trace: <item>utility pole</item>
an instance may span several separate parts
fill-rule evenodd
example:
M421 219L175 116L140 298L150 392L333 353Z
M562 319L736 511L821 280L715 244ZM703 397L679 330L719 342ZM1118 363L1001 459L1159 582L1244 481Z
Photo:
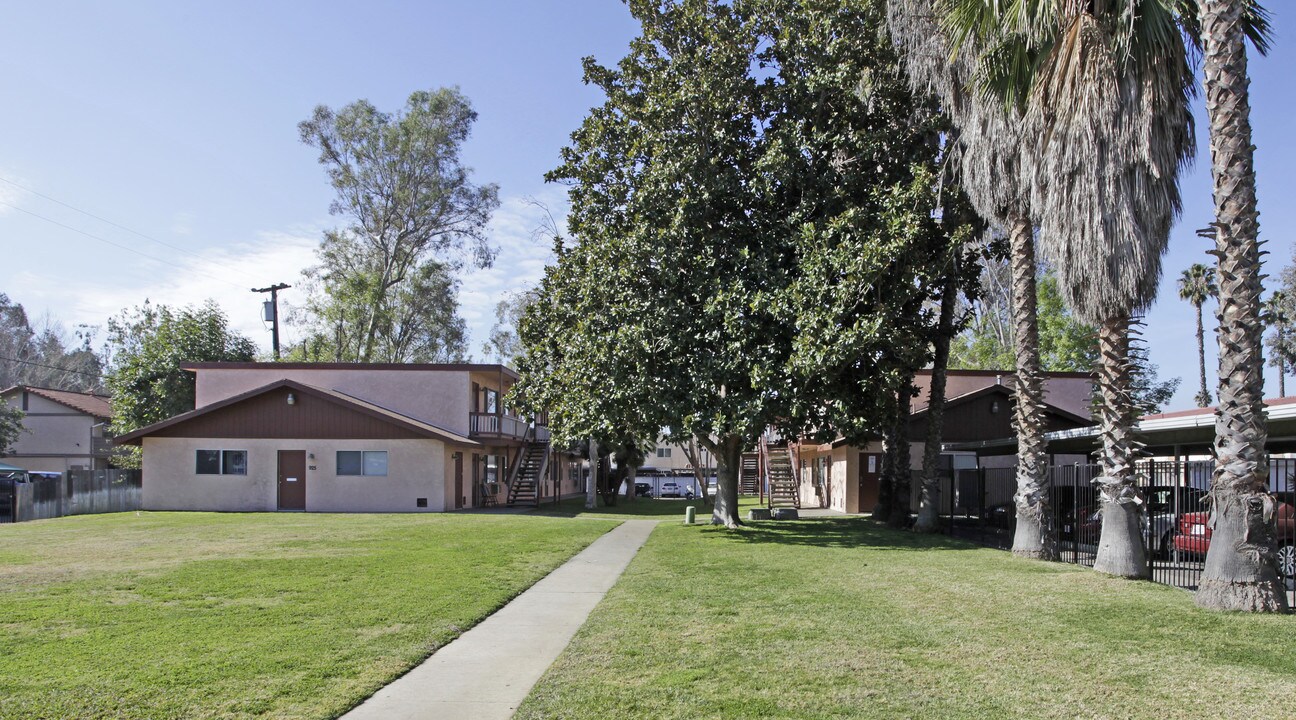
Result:
M272 338L273 356L275 361L280 361L279 318L277 296L278 291L292 287L284 283L280 283L260 289L254 288L250 290L255 293L271 293L271 299L263 310L263 319L272 321Z

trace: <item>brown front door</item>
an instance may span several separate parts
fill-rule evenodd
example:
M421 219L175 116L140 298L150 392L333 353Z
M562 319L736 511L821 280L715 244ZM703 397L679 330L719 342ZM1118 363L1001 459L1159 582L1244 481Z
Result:
M464 504L463 483L463 453L454 453L454 497L455 509L462 509Z
M278 509L283 510L304 510L306 497L306 452L295 450L279 450L278 455Z
M859 504L855 512L864 513L871 513L878 502L881 455L861 453L860 462L857 499Z

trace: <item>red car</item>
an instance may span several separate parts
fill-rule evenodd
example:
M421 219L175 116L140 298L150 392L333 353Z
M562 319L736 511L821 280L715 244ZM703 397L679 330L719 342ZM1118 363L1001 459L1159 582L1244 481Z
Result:
M1279 544L1278 555L1280 574L1287 577L1296 576L1296 498L1292 492L1273 493L1278 501L1277 514L1277 536ZM1209 512L1194 512L1183 515L1180 521L1179 533L1174 538L1174 547L1181 552L1200 555L1204 555L1208 550L1212 531L1208 524Z

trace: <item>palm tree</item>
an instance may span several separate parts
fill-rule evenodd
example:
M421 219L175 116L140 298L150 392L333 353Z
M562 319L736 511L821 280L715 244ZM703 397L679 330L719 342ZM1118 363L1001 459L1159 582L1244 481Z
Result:
M894 0L888 4L888 27L903 55L910 82L919 92L934 92L953 121L954 132L950 139L959 163L962 186L978 214L1009 237L1013 316L1015 332L1015 403L1013 424L1018 443L1015 503L1018 518L1011 552L1018 556L1050 560L1059 558L1049 508L1043 395L1038 344L1035 233L1031 212L1032 157L1026 138L1027 129L1023 116L973 90L974 63L962 56L951 59L951 41L936 21L935 3L942 0Z
M1279 391L1280 397L1286 397L1285 386L1285 372L1290 363L1288 359L1289 353L1287 327L1291 316L1289 311L1291 300L1284 291L1274 291L1263 307L1263 318L1265 323L1274 327L1275 333L1270 340L1270 345L1272 352L1269 364L1278 368Z
M1200 0L1200 25L1215 204L1215 254L1218 259L1219 295L1219 383L1214 452L1216 461L1212 487L1213 534L1195 598L1197 605L1208 609L1271 612L1286 610L1286 592L1276 565L1273 499L1268 493L1267 431L1264 412L1260 306L1261 276L1253 149L1251 136L1246 45L1248 37L1262 54L1267 50L1267 13L1251 0Z
M962 53L968 44L988 50L975 54L978 88L1005 103L1024 107L1036 161L1031 206L1039 212L1041 249L1057 270L1060 290L1076 317L1099 327L1098 389L1101 438L1103 529L1094 568L1104 573L1145 578L1150 574L1141 530L1143 502L1135 482L1135 461L1142 445L1134 431L1138 413L1133 397L1129 335L1131 315L1145 311L1154 299L1171 226L1181 207L1177 173L1194 151L1189 105L1192 77L1177 21L1161 0L1041 3L1029 14L982 0L941 0L944 23Z
M1206 298L1212 298L1219 294L1219 289L1215 284L1215 270L1200 263L1193 263L1179 278L1179 298L1190 302L1197 313L1197 366L1201 379L1201 389L1197 394L1197 407L1210 407L1211 401L1210 391L1206 389L1206 341L1205 330L1202 326L1202 305L1206 303Z

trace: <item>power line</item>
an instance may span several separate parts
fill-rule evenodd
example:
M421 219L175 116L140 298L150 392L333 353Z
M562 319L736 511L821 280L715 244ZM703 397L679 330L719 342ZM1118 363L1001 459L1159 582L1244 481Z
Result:
M6 361L29 365L87 376L100 379L104 376L100 373L95 373L59 366L52 365L26 360L4 356L0 356L0 361Z
M19 189L119 229L176 251L188 254L222 268L228 271L237 273L249 278L253 277L243 271L235 268L231 268L212 261L187 248L176 246L98 215L79 208L1 176L0 181Z
M224 283L242 290L243 286L222 278L195 270L191 268L153 256L133 248L54 220L13 204L0 200L0 204L19 211L54 225L64 228L123 250L139 255L148 259L168 265Z

